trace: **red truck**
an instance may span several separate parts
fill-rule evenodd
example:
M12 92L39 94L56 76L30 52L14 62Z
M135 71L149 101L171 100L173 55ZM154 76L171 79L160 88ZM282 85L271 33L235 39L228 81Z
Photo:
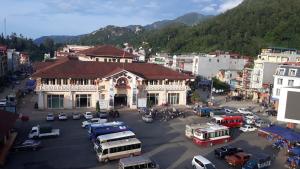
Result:
M250 159L251 155L243 152L239 152L237 153L229 156L225 156L225 159L228 164L235 167L238 166L242 166Z

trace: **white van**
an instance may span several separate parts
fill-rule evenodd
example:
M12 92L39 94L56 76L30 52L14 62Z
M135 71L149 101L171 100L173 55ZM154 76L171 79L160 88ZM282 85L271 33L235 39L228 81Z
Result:
M144 156L138 156L134 157L131 157L120 159L119 164L119 169L159 169L159 165L158 165L149 158Z

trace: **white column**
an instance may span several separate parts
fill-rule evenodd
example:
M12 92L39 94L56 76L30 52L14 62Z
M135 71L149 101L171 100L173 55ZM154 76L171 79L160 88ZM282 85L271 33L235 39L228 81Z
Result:
M113 79L112 77L109 81L110 86L109 91L109 106L107 107L111 108L109 109L114 108L114 86Z
M41 90L39 93L38 91L38 109L45 109L44 101L45 97L44 99L44 94Z

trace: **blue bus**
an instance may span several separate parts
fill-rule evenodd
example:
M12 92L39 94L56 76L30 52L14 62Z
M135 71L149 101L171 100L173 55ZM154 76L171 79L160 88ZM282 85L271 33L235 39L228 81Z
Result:
M112 123L95 124L89 126L89 131L88 129L89 137L92 140L96 140L97 137L101 135L109 134L114 133L125 131L130 131L130 129L122 122L110 122Z

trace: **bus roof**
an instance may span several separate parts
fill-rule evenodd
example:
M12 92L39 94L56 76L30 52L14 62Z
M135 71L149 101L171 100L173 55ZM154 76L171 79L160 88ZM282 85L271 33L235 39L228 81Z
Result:
M108 140L122 137L135 136L135 134L131 131L121 131L123 132L119 132L110 134L101 135L96 138L101 142L101 140Z
M104 149L112 148L113 147L122 146L134 144L141 144L141 141L136 138L130 138L132 139L128 139L120 140L116 141L108 142L101 144L101 148Z
M119 163L125 167L128 166L136 165L137 164L141 164L148 163L152 162L150 158L143 156L134 156L136 157L132 157L124 158L120 159Z
M229 128L225 126L220 125L212 123L207 123L206 125L202 125L204 126L195 130L198 132L213 132L217 130L228 130Z
M123 125L126 123L119 121L114 121L112 122L103 123L91 124L90 127L93 128L98 128L110 126L118 126Z

